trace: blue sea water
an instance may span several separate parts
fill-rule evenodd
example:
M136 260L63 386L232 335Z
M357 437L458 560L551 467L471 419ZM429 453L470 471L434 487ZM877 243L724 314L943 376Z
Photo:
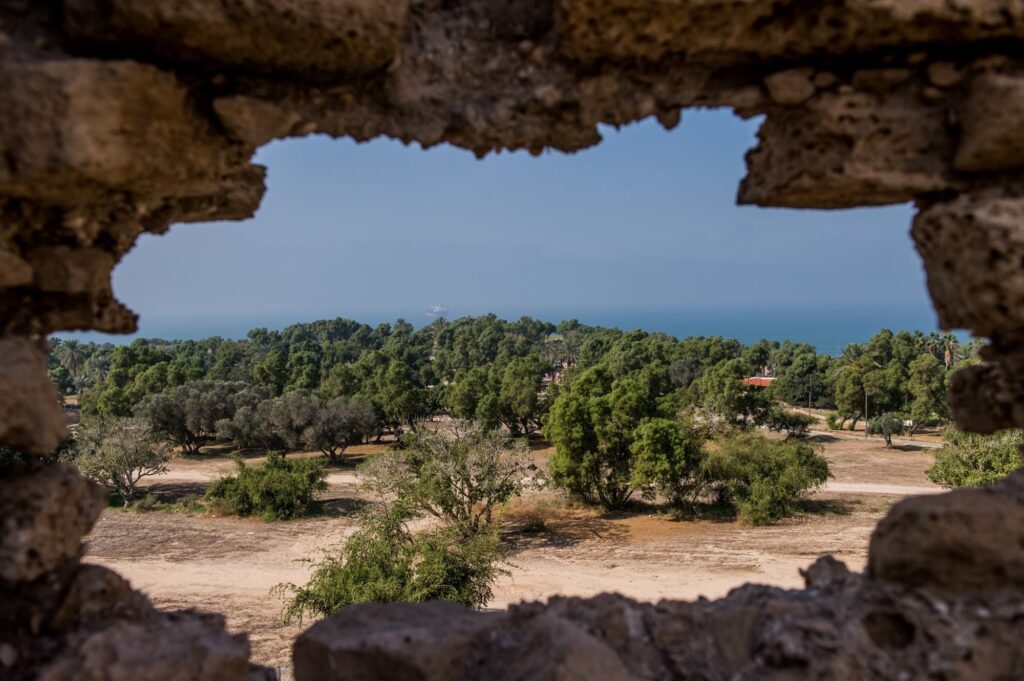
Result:
M782 306L770 308L717 307L713 308L682 307L676 308L509 310L495 312L500 318L513 319L526 315L552 322L575 318L585 324L660 332L678 337L695 336L719 336L736 339L747 345L762 339L807 342L824 354L839 354L845 345L854 342L864 342L881 329L929 332L938 330L934 311L923 305L899 305L852 308L837 305L825 307ZM431 323L433 319L423 308L412 310L393 310L387 313L363 314L342 311L269 315L264 317L164 318L143 315L139 333L129 336L114 336L92 332L56 335L100 342L125 343L135 338L198 339L216 335L227 338L244 338L249 329L260 327L279 329L293 323L337 317L346 317L372 325L404 318L418 327ZM466 315L481 315L484 311L451 309L446 317L452 319Z

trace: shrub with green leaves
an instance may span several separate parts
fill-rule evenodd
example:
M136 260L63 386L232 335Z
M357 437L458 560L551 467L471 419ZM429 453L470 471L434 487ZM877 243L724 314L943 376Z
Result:
M502 571L498 563L503 557L502 545L496 533L488 529L468 536L453 527L443 527L413 535L407 524L413 515L408 505L398 503L386 511L369 514L362 519L361 527L336 551L325 552L306 586L282 584L275 588L278 593L290 597L285 609L285 622L300 621L307 616L328 616L347 606L362 603L418 602L430 600L446 600L477 608L483 607L491 598L493 584Z
M869 421L866 428L869 435L881 436L884 440L887 448L893 448L893 437L906 433L906 428L903 416L897 413L890 412L881 415Z
M951 427L946 430L944 437L946 445L935 454L935 465L926 472L933 482L948 488L985 486L999 481L1023 465L1021 449L1024 444L1024 431L1017 429L1002 431L988 436L966 433Z
M842 423L837 413L831 411L826 417L826 424L830 430L841 430L843 424Z
M782 407L775 405L764 413L760 420L769 430L776 432L785 432L788 438L803 438L807 436L814 421L812 417L804 413L788 411Z
M708 482L702 470L705 455L703 446L707 438L705 433L691 422L683 422L667 419L647 419L637 428L632 446L635 461L633 468L632 484L641 490L645 498L651 499L657 494L663 495L678 513L689 514L694 511L697 503Z
M770 523L799 511L799 501L809 492L826 482L830 475L828 462L812 445L801 442L770 440L754 433L742 433L722 441L715 450L709 453L704 465L704 475L714 481L712 485L720 503L736 511L741 520L757 525Z
M225 476L216 481L207 491L206 498L216 508L224 512L245 516L256 515L268 520L280 520L296 518L308 514L313 506L316 494L326 490L326 473L321 462L316 460L300 459L287 460L280 453L270 452L262 465L248 466L240 456L234 457L239 470L235 476Z

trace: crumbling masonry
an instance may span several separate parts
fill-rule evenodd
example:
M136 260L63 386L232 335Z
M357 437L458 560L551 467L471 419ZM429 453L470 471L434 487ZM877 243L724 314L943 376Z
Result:
M258 146L276 138L321 133L364 140L384 135L429 146L447 142L481 155L500 149L575 151L599 143L598 123L621 124L651 116L671 128L686 107L730 107L743 116L765 115L758 146L749 153L739 201L764 206L839 208L913 201L919 209L912 228L941 324L991 339L984 364L958 373L951 398L958 424L981 433L1024 423L1024 0L0 0L0 442L32 451L49 451L65 434L45 368L45 335L63 329L132 332L137 318L111 295L110 271L142 232L162 233L174 222L240 219L253 214L263 193L264 169L249 162ZM910 499L897 505L872 536L868 574L852 574L827 557L809 567L803 592L748 586L717 602L642 604L611 596L522 606L506 614L479 614L444 605L358 607L312 627L295 645L297 679L982 679L1024 679L1024 473L997 488ZM245 637L229 636L218 617L159 612L111 571L79 564L81 541L101 511L98 492L69 469L27 469L0 481L0 679L244 679L265 673L249 666Z

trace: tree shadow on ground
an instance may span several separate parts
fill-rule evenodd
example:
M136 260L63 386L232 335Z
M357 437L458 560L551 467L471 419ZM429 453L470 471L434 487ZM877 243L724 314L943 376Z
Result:
M813 515L849 515L860 508L864 503L856 499L834 498L811 498L801 500L799 504L801 512Z
M582 511L560 513L554 516L540 517L524 514L516 518L506 520L501 528L501 532L511 555L529 549L543 549L547 548L560 549L569 548L590 541L599 541L603 543L613 543L622 541L629 535L629 528L615 521L629 516L629 513L613 513L598 515Z

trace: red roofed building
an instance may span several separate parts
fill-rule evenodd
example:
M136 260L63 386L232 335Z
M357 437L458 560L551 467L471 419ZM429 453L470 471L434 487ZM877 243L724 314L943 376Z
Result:
M749 377L742 379L742 384L746 385L765 388L770 386L775 379L774 377Z

